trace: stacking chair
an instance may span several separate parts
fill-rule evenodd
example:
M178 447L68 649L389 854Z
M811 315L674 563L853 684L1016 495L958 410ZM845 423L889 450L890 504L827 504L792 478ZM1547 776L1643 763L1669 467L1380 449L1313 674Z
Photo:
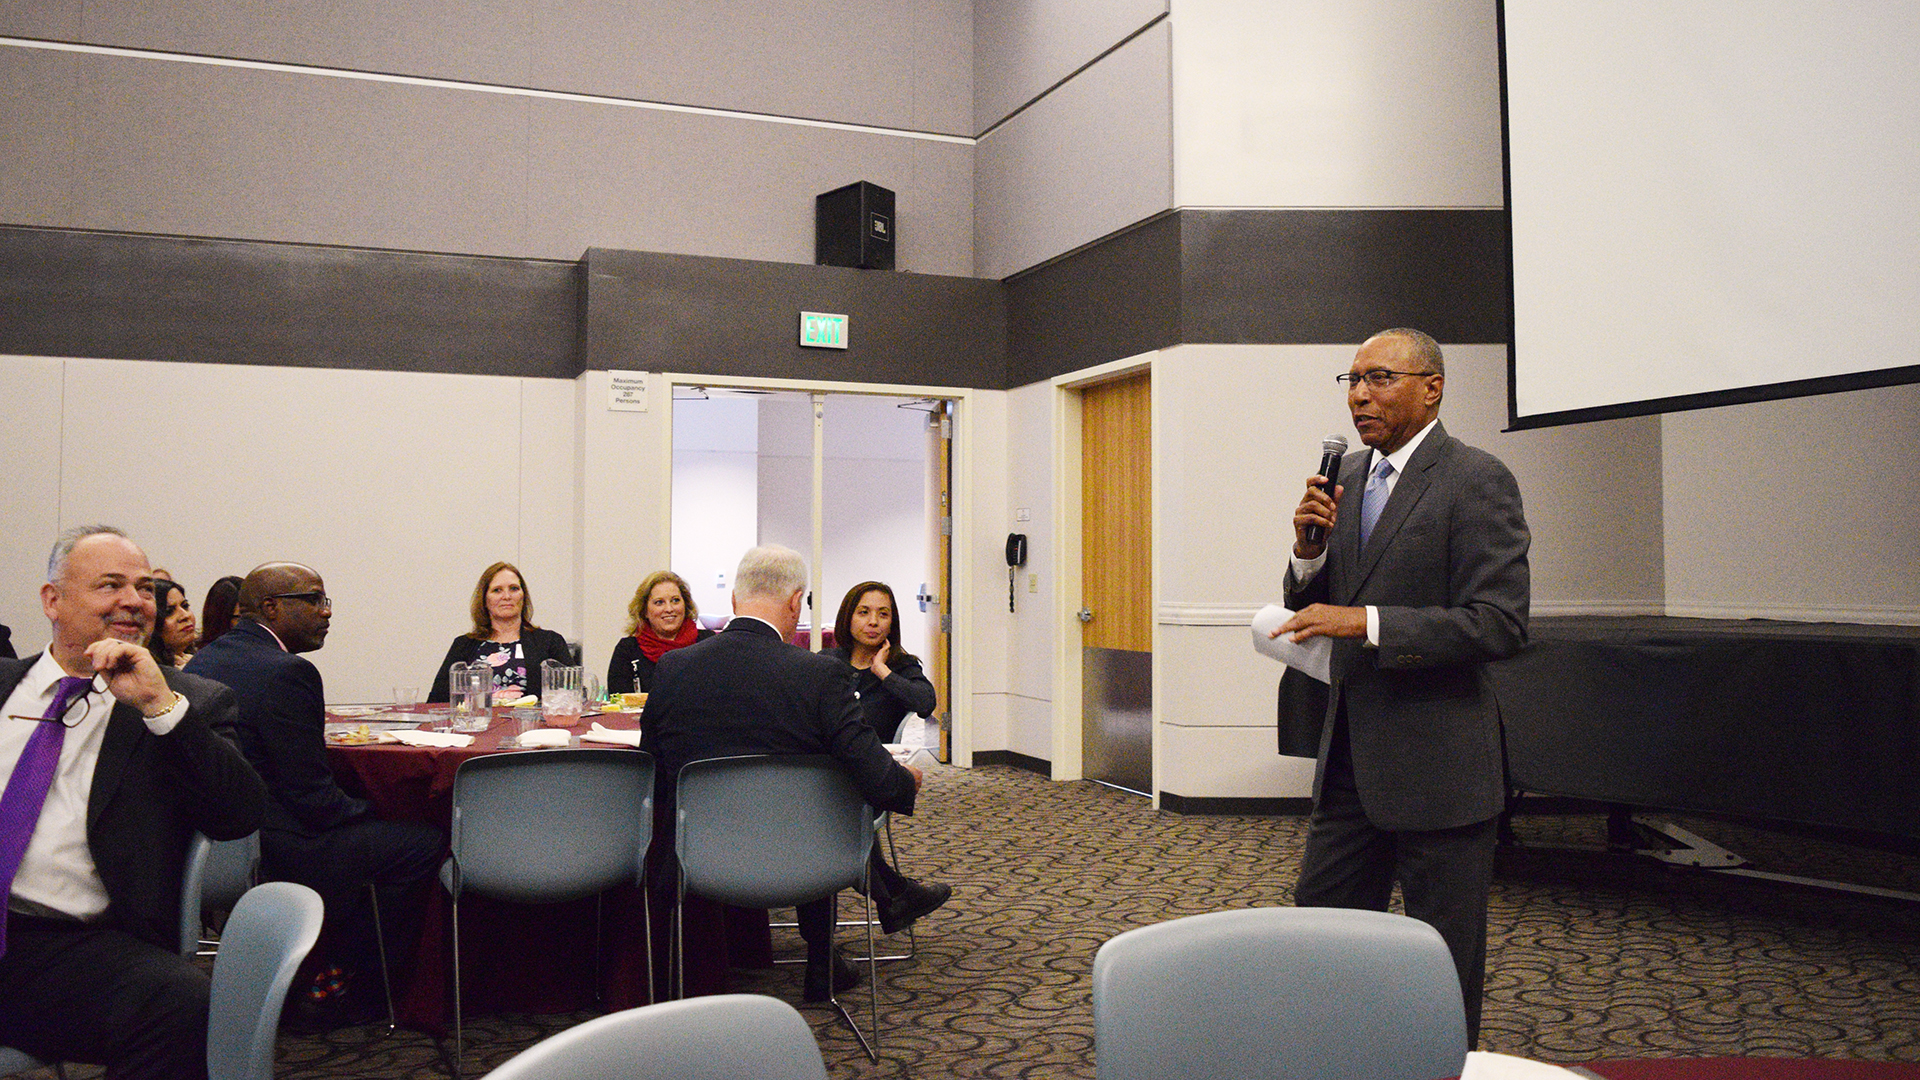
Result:
M257 883L260 858L260 839L257 831L237 840L216 842L196 831L191 839L183 878L180 920L182 955L212 956L218 940L202 937L202 930L211 925L210 915L231 911L240 897Z
M561 1032L520 1053L489 1074L489 1080L646 1080L668 1076L679 1080L733 1080L750 1077L760 1080L826 1080L824 1061L810 1028L792 1006L776 999L757 995L720 995L651 1005L596 1018Z
M468 892L519 903L558 903L598 894L619 883L641 883L645 857L652 835L654 764L651 754L626 748L567 748L479 756L461 763L456 774L452 799L451 856L443 865L440 878L452 897L453 973L455 1036L453 1072L459 1080L463 1047L459 935L460 900ZM647 970L651 972L651 934L646 934ZM596 983L600 928L596 919Z
M675 994L684 993L683 905L686 894L696 894L722 903L751 908L783 907L818 900L850 887L866 891L867 859L874 837L874 815L837 762L825 755L752 755L701 760L686 764L677 776L675 853L680 873L673 921ZM872 901L866 898L871 1027L877 1044L877 992ZM829 1002L872 1060L877 1060L875 1049L831 990Z
M275 1043L287 990L300 964L318 939L323 916L321 896L306 886L288 882L273 882L254 887L239 898L224 926L212 973L209 1017L208 1058L210 1080L273 1080Z
M13 1048L0 1046L0 1078L47 1067L51 1064L58 1070L60 1076L65 1077L64 1069L56 1063L48 1063Z
M240 897L258 882L261 856L259 832L232 841L214 841L197 831L191 838L183 880L180 920L181 952L187 956L216 957L219 939L202 936L203 930L213 927L220 913L230 912ZM397 1022L377 891L370 882L367 887L371 904L380 955L382 981L388 1016L388 1031L395 1030Z
M1323 908L1264 908L1197 915L1121 933L1099 948L1092 967L1096 1074L1100 1080L1146 1080L1202 1076L1215 1080L1242 1080L1283 1075L1295 1080L1429 1080L1461 1073L1468 1048L1461 992L1452 956L1438 932L1424 922L1385 912Z

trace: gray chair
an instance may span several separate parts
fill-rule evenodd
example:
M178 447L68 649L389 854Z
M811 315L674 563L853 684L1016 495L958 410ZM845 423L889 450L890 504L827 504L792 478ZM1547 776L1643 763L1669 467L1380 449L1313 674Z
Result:
M679 870L674 919L674 965L676 994L684 993L683 901L688 893L746 908L783 907L830 897L849 887L866 891L867 860L874 838L874 815L837 762L825 755L751 755L701 760L686 764L677 776L675 852ZM866 901L871 1024L875 1040L871 1044L841 1003L830 994L829 1003L872 1060L877 1060L877 986L871 896Z
M459 946L460 901L469 892L523 904L558 903L595 895L623 882L644 885L642 870L652 835L654 764L651 754L625 748L567 748L479 756L461 763L455 776L449 859L443 864L440 878L452 897L453 973L455 1034L453 1072L459 1078L464 1045ZM646 937L647 971L652 972L650 932ZM596 984L599 970L598 929L596 924ZM642 887L643 919L647 918L645 892Z
M1215 1080L1249 1080L1284 1075L1293 1080L1424 1080L1460 1074L1468 1049L1460 985L1450 952L1437 932L1424 922L1389 913L1331 908L1263 908L1196 915L1126 932L1107 941L1095 955L1093 977L1096 1075L1102 1080L1154 1080L1202 1076Z
M197 831L191 839L183 879L180 926L182 955L208 957L217 956L218 938L201 936L206 929L218 929L222 919L244 893L259 881L261 855L259 832L232 841L214 841ZM367 887L373 911L390 1032L397 1026L377 891L370 882Z
M251 888L236 902L223 929L212 975L208 1041L209 1080L272 1080L275 1043L286 994L297 969L319 937L324 907L319 894L305 886L288 882L271 882Z
M61 1069L59 1065L42 1061L16 1049L0 1046L0 1078L47 1067L51 1064L57 1069ZM62 1069L60 1075L65 1075Z
M218 941L201 936L202 931L213 925L220 914L230 912L241 896L259 881L260 839L257 831L237 840L216 842L196 831L190 842L183 880L180 922L182 955L212 956Z
M664 1076L681 1080L825 1080L827 1075L820 1050L808 1025L792 1006L773 998L755 995L720 995L656 1004L599 1017L559 1033L520 1053L489 1074L489 1080L648 1080Z

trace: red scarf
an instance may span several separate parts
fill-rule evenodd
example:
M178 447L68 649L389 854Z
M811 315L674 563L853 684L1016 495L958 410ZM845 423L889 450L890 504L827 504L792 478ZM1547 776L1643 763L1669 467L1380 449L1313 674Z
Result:
M673 639L666 639L659 636L648 622L643 621L634 635L643 653L650 662L657 663L665 652L692 644L696 640L698 628L696 620L688 619L683 622L679 633Z

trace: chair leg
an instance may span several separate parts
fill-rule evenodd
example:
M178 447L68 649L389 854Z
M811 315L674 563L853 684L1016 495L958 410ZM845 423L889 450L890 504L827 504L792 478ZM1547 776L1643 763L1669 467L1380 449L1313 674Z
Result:
M650 901L650 890L643 887L641 891L643 913L642 926L644 931L643 944L646 977L647 999L648 1005L657 1003L654 980Z
M670 967L670 988L673 1000L683 1000L685 996L684 989L684 953L683 930L685 889L683 879L677 886L675 905L672 915L669 963Z
M388 1033L397 1031L397 1017L392 990L387 951L384 936L383 920L376 885L370 881L367 886L376 935L376 943L379 953L383 989L388 1015Z
M463 1042L460 949L459 895L457 890L452 897L452 932L453 990L455 1041L452 1072L454 1080L461 1080L463 1064Z

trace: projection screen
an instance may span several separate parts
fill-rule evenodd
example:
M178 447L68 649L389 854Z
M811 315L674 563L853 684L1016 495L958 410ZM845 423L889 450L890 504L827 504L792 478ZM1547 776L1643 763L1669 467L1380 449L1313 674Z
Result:
M1920 4L1909 0L1860 0L1844 4L1759 0L1503 0L1501 21L1508 202L1512 216L1510 422L1521 428L1920 381Z

